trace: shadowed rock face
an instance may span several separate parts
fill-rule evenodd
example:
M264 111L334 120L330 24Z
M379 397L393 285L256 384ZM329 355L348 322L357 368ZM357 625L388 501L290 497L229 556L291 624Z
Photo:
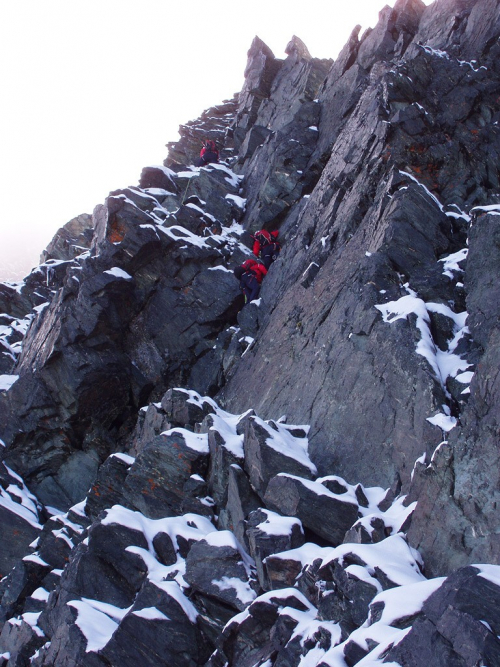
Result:
M280 61L258 37L251 45L242 93L184 126L164 165L144 167L139 185L114 192L93 213L88 251L77 257L55 240L44 264L18 285L0 285L2 351L0 409L3 467L0 471L0 524L9 529L0 545L0 622L0 652L11 652L9 666L174 664L204 667L298 666L304 658L320 665L355 664L368 655L409 666L498 664L498 569L470 563L500 563L498 534L499 318L500 111L500 0L438 0L428 8L419 0L401 0L381 12L378 26L360 36L356 27L336 62L314 59L299 38L293 37ZM231 269L250 255L251 231L278 228L284 248L263 282L260 300L244 308ZM230 161L196 170L191 166L203 138L214 138ZM97 614L106 627L100 648L89 651L84 619ZM45 506L72 509L53 517ZM444 581L423 576L451 575Z
M69 260L74 258L89 249L92 238L93 220L91 215L87 214L83 214L71 220L58 230L50 243L40 256L40 262L43 263L50 259L63 260Z
M443 273L441 259L465 247L468 224L460 212L497 200L500 139L494 119L498 89L496 45L487 39L491 20L497 20L498 9L484 3L485 20L480 25L476 9L454 6L464 29L477 46L476 63L469 64L460 53L470 51L461 33L439 31L431 26L443 16L441 3L425 9L420 2L399 2L393 10L385 10L378 26L358 43L355 34L329 73L319 96L320 115L318 143L308 165L311 170L327 148L323 133L330 137L328 161L310 198L296 199L280 230L286 244L262 289L266 308L255 344L220 395L230 408L253 405L263 414L292 413L294 421L311 423L312 458L323 475L334 468L349 479L389 484L398 475L407 488L415 460L425 451L429 460L443 433L427 421L446 405L457 417L465 399L439 378L426 357L413 352L421 336L414 319L401 319L390 325L383 321L376 306L402 298L412 289L424 303L451 304L456 313L465 310L464 289ZM250 193L262 174L281 169L279 151L272 158L265 144L252 155L247 188ZM431 324L433 340L444 349L450 322L433 314ZM477 360L477 345L465 353L471 363ZM284 186L275 200L284 202L290 190ZM265 197L265 185L258 196Z
M469 236L469 252L465 277L467 294L468 323L475 342L482 352L471 386L471 395L468 404L461 414L461 428L450 434L450 444L442 450L430 470L420 470L421 480L415 482L414 496L420 498L410 533L412 539L425 555L430 571L445 571L448 567L465 562L498 562L500 555L500 542L497 529L499 495L498 444L498 346L499 342L497 289L498 289L500 250L498 230L498 217L481 212L473 223ZM447 530L430 535L428 529L430 517L435 514L448 517Z
M21 377L8 393L0 395L4 442L9 446L5 459L26 478L43 502L65 508L82 498L95 477L100 462L119 447L119 440L127 435L135 423L137 412L153 392L158 396L172 384L184 384L194 363L211 349L219 332L234 322L239 305L237 283L225 264L233 254L236 260L243 255L237 236L229 228L236 214L232 200L224 197L238 192L238 179L227 167L213 168L179 177L165 169L173 193L159 188L128 189L114 193L94 212L95 230L92 252L71 263L62 286L30 328L15 372ZM205 209L195 193L210 191L211 205ZM186 185L191 185L190 201L183 203ZM161 205L166 199L171 211ZM211 232L216 219L217 229Z

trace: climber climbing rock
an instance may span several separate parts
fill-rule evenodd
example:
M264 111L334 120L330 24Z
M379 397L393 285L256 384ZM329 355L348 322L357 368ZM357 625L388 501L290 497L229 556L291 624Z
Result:
M267 272L265 266L251 259L245 262L240 266L234 268L233 273L240 283L240 288L245 298L245 305L255 300L259 297L260 289L262 281Z
M279 233L277 230L270 232L266 230L259 230L251 237L254 239L253 252L256 257L260 257L266 269L269 269L270 265L277 259L281 249L280 243L276 240Z
M205 166L211 163L217 163L219 160L219 152L214 141L212 140L205 140L202 148L200 152L200 157L197 166Z
M250 271L254 273L260 285L262 281L267 274L267 269L264 264L251 258L243 262L241 266L245 271Z

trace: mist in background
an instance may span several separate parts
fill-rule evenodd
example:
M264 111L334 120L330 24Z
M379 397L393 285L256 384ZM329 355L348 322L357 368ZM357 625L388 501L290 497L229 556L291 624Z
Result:
M40 254L60 227L81 213L90 213L112 190L137 184L143 166L161 164L167 155L166 142L178 140L178 126L198 117L204 109L222 102L241 89L248 50L256 34L280 57L285 57L284 50L294 33L303 40L314 57L335 58L357 23L365 28L376 24L381 7L396 0L352 0L339 10L339 3L320 0L253 0L252 4L228 0L192 0L181 5L167 0L90 0L82 1L54 0L25 0L0 6L0 85L3 95L0 128L0 280L18 280L38 264Z

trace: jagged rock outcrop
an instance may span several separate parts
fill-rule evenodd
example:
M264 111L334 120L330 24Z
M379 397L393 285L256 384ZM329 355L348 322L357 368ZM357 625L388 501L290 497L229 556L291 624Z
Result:
M62 286L67 272L70 267L79 265L76 261L69 259L49 259L33 269L24 280L16 283L0 283L0 375L12 375L15 366L19 359L22 349L22 342L33 320L48 306L56 291Z
M498 217L500 213L499 0L439 0L427 7L419 0L400 0L381 12L378 25L360 36L356 27L336 62L314 59L299 38L293 37L280 61L258 37L251 45L242 93L183 126L164 164L144 167L138 186L115 191L94 211L88 252L65 255L56 239L46 261L21 283L0 285L0 410L2 449L0 524L11 531L1 545L0 665L17 666L174 664L204 667L271 665L334 667L384 661L416 666L499 664L497 604L499 595L498 492ZM283 249L264 280L259 300L244 307L231 269L249 255L253 230L279 228ZM204 137L215 138L228 161L200 169L192 166Z
M71 264L61 288L29 329L16 370L19 378L10 391L0 396L0 412L5 425L6 461L22 474L41 500L63 508L81 499L94 479L99 464L118 447L118 441L135 422L137 411L153 391L160 393L173 384L186 380L197 359L211 349L219 332L235 321L239 305L237 283L225 265L231 256L235 262L247 250L239 244L240 227L230 227L241 209L237 204L240 180L226 166L217 165L203 170L167 173L177 191L132 188L114 193L94 213L95 230L92 251Z
M89 214L81 214L67 223L58 230L45 250L41 253L39 266L34 268L24 280L16 283L9 282L0 284L0 324L3 325L0 331L0 345L2 349L2 356L0 360L0 371L9 372L17 361L20 351L20 344L33 318L48 305L54 294L63 284L68 268L78 264L72 262L77 257L86 253L91 246L93 221Z
M221 104L205 110L197 120L189 122L179 127L180 140L176 142L170 142L166 145L169 149L169 154L164 164L175 171L182 170L184 165L195 164L204 141L209 138L215 142L219 150L222 159L233 158L234 147L229 129L233 121L238 102L238 96L236 95L230 100L226 100ZM143 182L140 187L144 187Z
M312 459L322 472L337 471L349 479L390 484L397 474L407 486L414 462L425 451L429 460L443 433L427 420L442 411L443 404L457 416L457 404L447 396L449 382L431 358L412 353L421 334L407 319L388 326L380 317L377 306L401 299L412 289L427 306L431 330L442 351L457 331L454 317L465 310L463 287L443 274L443 258L465 248L470 207L494 201L498 191L496 162L500 144L494 119L497 87L495 45L489 44L486 52L479 51L474 65L443 52L454 38L451 32L440 45L418 45L439 5L424 9L419 2L398 2L394 9L386 11L379 26L354 48L352 38L340 72L333 66L325 82L321 109L346 101L354 87L358 96L344 120L321 176L311 195L296 201L281 229L286 242L279 260L269 273L262 292L266 306L255 344L242 360L220 397L232 408L252 404L261 414L288 412L291 404L295 421L311 422ZM274 375L266 371L268 364L280 366L279 391L273 391ZM466 350L463 339L460 353L472 364L477 358L473 349ZM447 311L448 324L434 312L453 302L453 312ZM408 35L419 31L418 17L421 12L424 29L409 46ZM474 29L479 35L487 23L479 23L474 9ZM269 157L263 150L262 170L269 169ZM405 60L380 61L400 56L406 45ZM348 74L357 82L346 91ZM249 170L247 187L251 190L253 174ZM353 73L361 68L365 72L364 79ZM302 378L299 391L294 378Z
M232 415L220 409L211 399L183 389L169 390L158 404L150 404L128 444L138 455L114 454L104 463L85 501L46 522L30 552L3 581L0 590L5 621L0 643L17 665L30 658L34 664L133 665L140 658L144 664L218 665L222 656L234 655L276 650L276 642L297 661L303 653L298 640L287 646L294 628L316 614L325 628L324 647L332 647L346 630L359 627L368 614L369 604L381 589L402 585L407 580L423 580L415 554L396 531L387 544L343 545L335 548L306 543L301 521L293 516L294 509L281 508L281 515L268 509L266 498L253 492L260 507L241 502L240 543L226 527L222 510L231 505L229 499L216 488L227 467L234 472L235 464L220 454L221 449L244 461L248 474L239 467L239 490L250 484L256 465L264 478L270 478L276 462L262 454L271 446L282 449L290 467L294 461L314 477L307 453L307 437L303 427L259 420L255 415ZM309 494L343 498L355 511L344 525L344 534L360 516L370 516L386 498L383 489L356 489L337 476L314 481L293 477L309 487ZM325 507L310 500L306 514L309 538L316 530L326 543L340 543L339 526L325 520ZM301 620L280 609L280 600L305 613ZM310 559L323 558L321 569L317 563L301 572ZM257 620L272 637L263 641ZM406 509L393 503L392 510L406 515ZM256 426L259 434L268 429L268 439L256 438ZM395 566L403 555L409 563ZM300 574L299 590L292 588ZM373 583L365 582L370 571Z
M58 230L53 238L47 247L42 253L40 258L41 265L49 260L70 260L87 251L90 247L93 234L93 220L91 215L87 214L83 214L71 220Z
M261 40L255 39L250 50L245 82L234 124L234 133L238 154L237 165L246 175L247 212L245 218L246 226L254 231L265 224L281 222L293 203L312 188L305 168L317 142L320 109L316 98L332 61L313 59L302 41L295 36L288 45L286 51L288 56L285 61L278 60Z

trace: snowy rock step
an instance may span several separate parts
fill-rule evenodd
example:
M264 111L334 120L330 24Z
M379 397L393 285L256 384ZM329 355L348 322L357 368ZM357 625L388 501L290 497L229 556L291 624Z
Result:
M299 547L304 543L304 536L300 519L284 517L269 510L261 508L250 513L247 522L246 534L248 539L250 553L255 560L259 582L262 589L266 590L290 586L278 586L275 581L269 583L264 565L267 557L275 553Z
M270 480L280 473L284 472L311 480L316 473L316 468L309 458L308 447L307 430L299 431L300 427L292 426L274 422L267 423L256 416L250 416L242 421L238 431L244 435L245 462L244 466L253 487L260 496L264 497Z
M270 480L264 498L266 504L269 508L287 516L294 516L299 518L303 525L331 544L336 545L340 544L344 539L346 532L351 528L358 518L358 503L355 495L347 491L341 494L332 493L324 484L281 472Z
M195 434L183 428L166 430L147 444L132 465L125 482L125 495L129 502L147 516L153 518L161 518L165 516L181 514L196 509L198 513L211 512L204 504L191 498L184 488L194 474L206 478L209 458L208 439L207 434Z
M184 576L187 583L197 592L215 599L239 611L243 610L255 599L258 586L255 580L255 569L253 560L246 554L230 531L218 531L210 534L191 548L186 561L186 572Z

